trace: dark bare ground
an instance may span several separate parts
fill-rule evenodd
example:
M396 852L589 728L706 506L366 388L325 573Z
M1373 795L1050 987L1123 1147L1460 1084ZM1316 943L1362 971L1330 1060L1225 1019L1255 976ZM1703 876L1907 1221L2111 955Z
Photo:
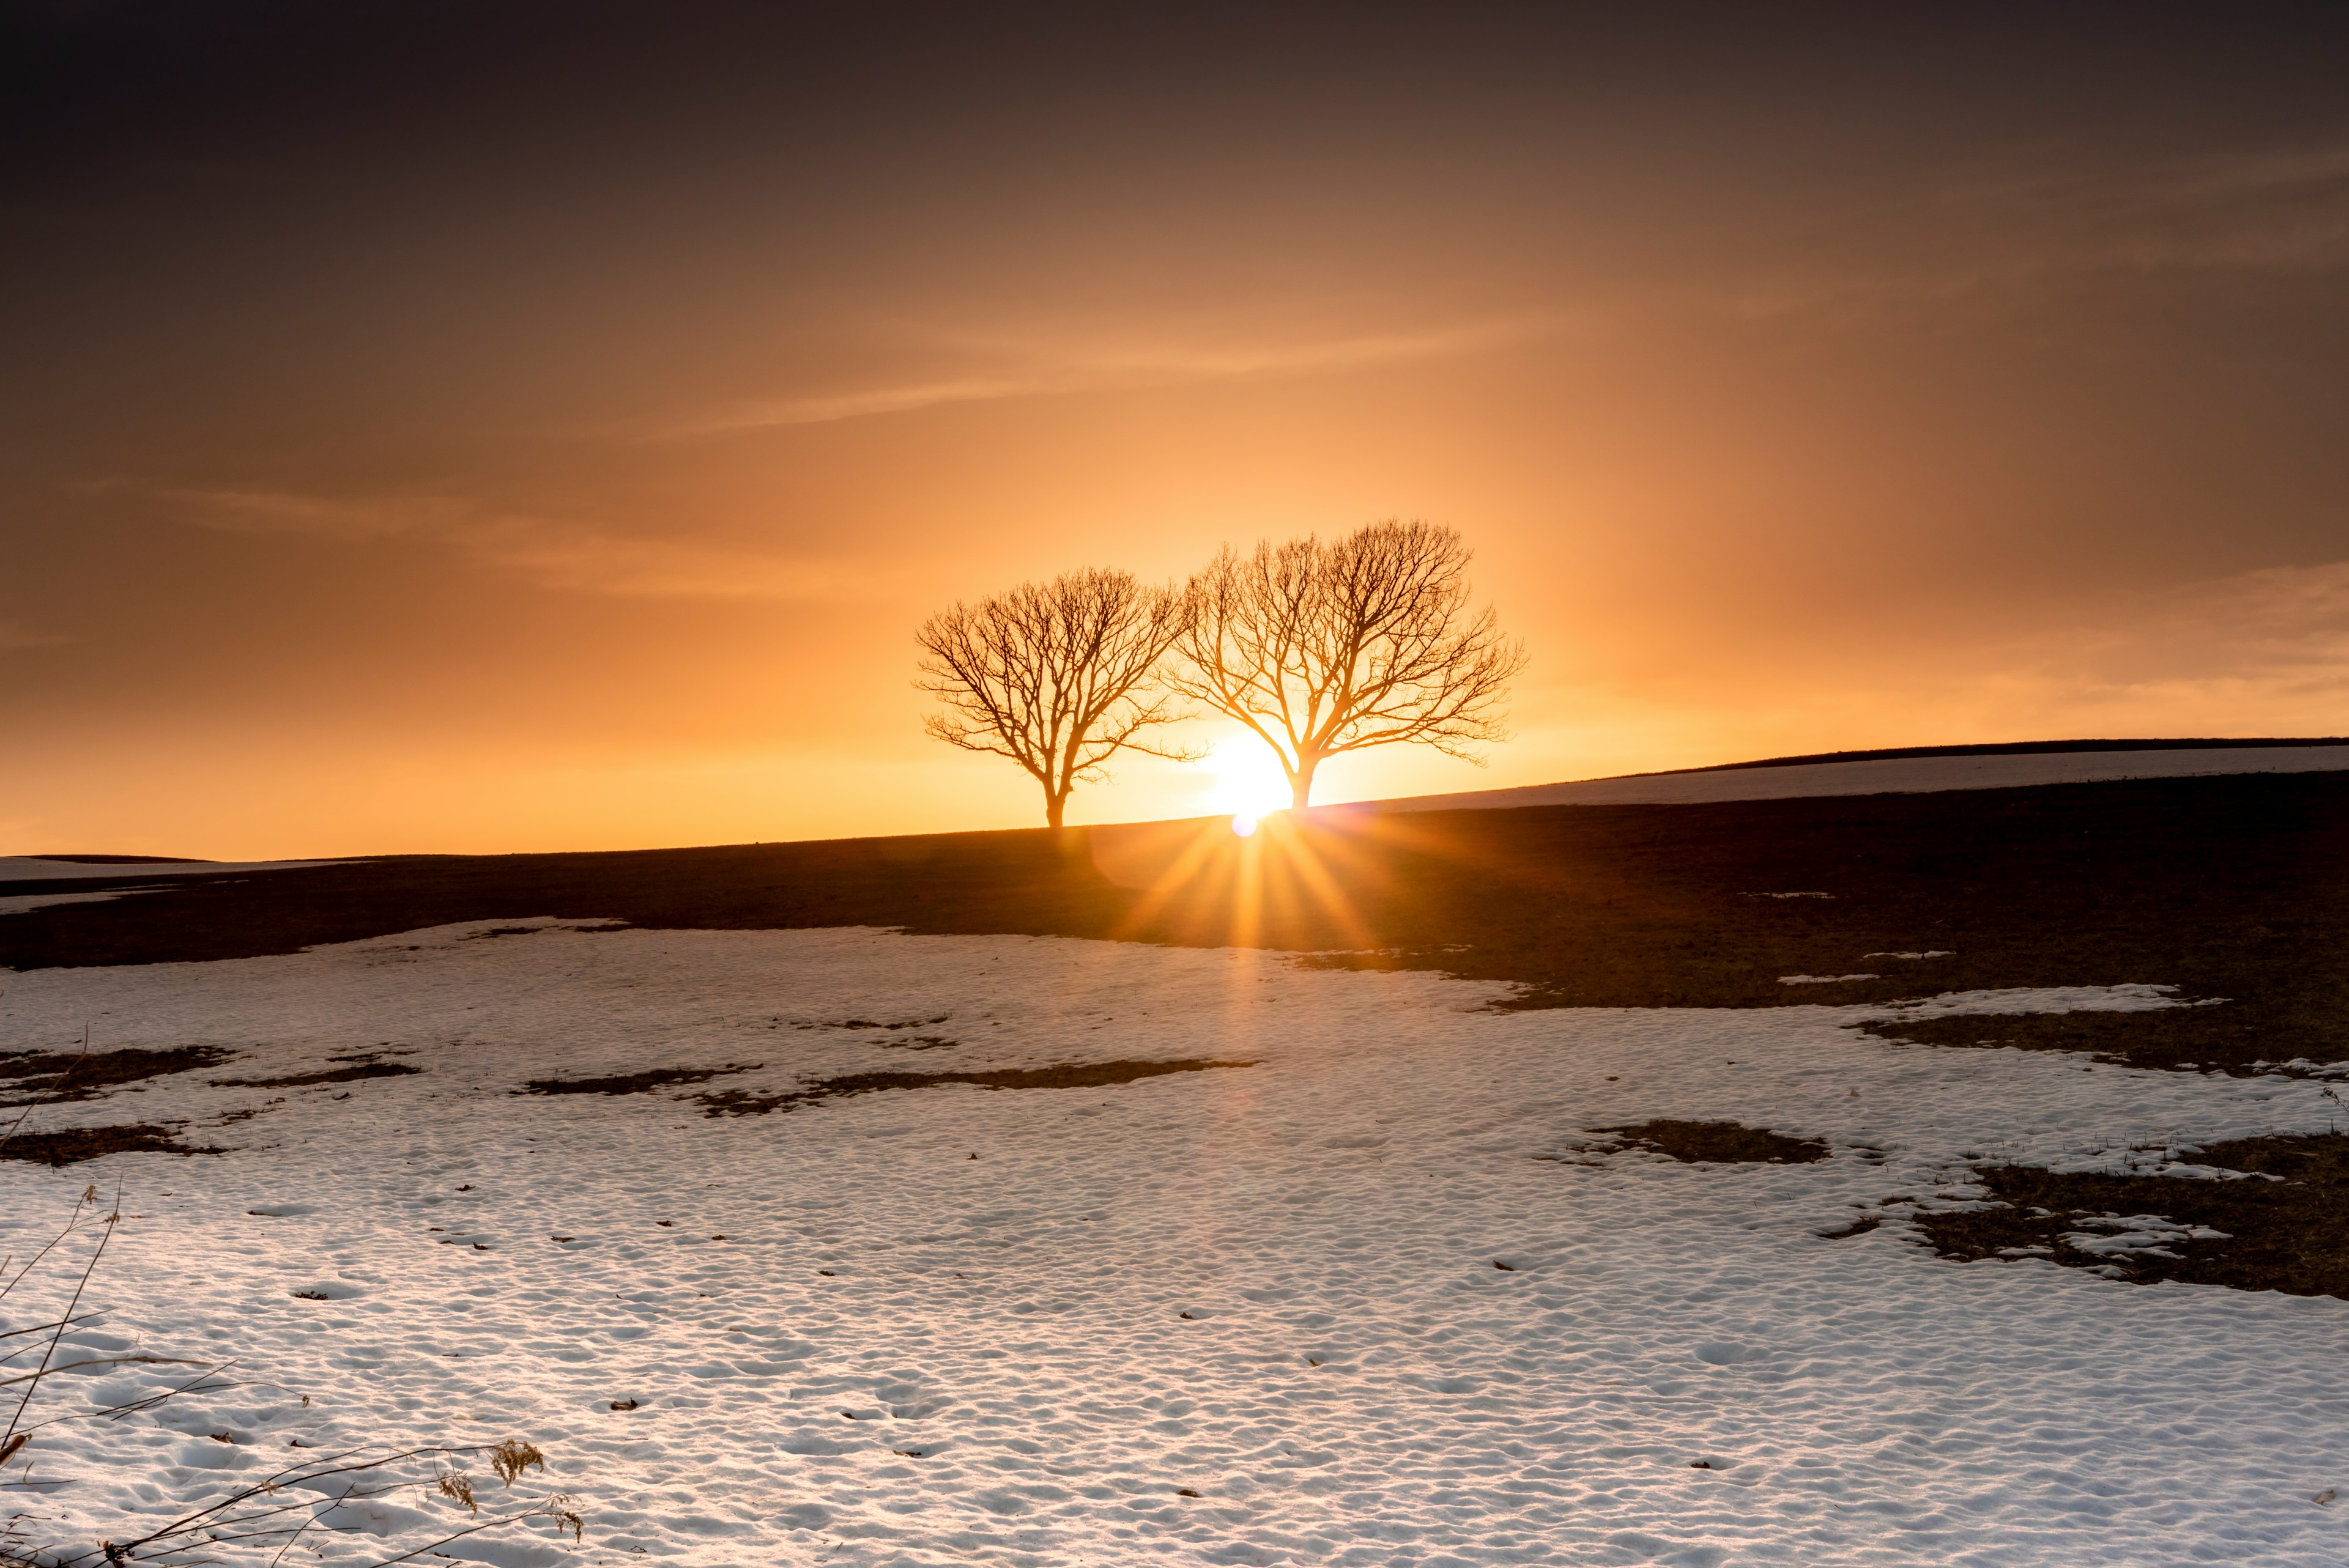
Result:
M1808 1163L1826 1159L1829 1148L1822 1140L1791 1137L1728 1121L1700 1121L1656 1119L1640 1124L1593 1130L1686 1162L1762 1163Z
M666 1086L703 1082L716 1077L757 1070L764 1064L730 1064L709 1069L655 1069L631 1074L578 1079L532 1079L520 1093L545 1095L585 1094L619 1095L647 1092Z
M72 1101L96 1098L105 1089L152 1078L217 1066L234 1056L229 1049L209 1047L184 1047L158 1050L129 1048L94 1052L56 1051L12 1052L0 1057L0 1079L15 1080L8 1088L27 1098L0 1104L21 1105L33 1101Z
M2264 1137L2216 1143L2189 1157L2199 1163L2283 1178L2280 1180L2200 1181L2161 1176L2063 1175L2023 1165L1983 1168L1977 1175L2003 1207L1975 1212L1919 1215L1917 1222L1930 1245L1947 1256L1966 1260L1997 1259L2004 1249L2048 1249L2042 1254L2061 1264L2117 1269L2119 1277L2138 1283L2174 1280L2298 1295L2349 1297L2349 1133ZM2066 1233L2109 1234L2111 1231L2083 1230L2084 1217L2152 1215L2226 1233L2227 1240L2190 1240L2168 1245L2169 1257L2141 1253L2113 1257L2083 1252L2063 1240Z
M20 969L252 956L469 920L609 919L653 928L759 929L869 924L927 934L1012 933L1289 950L1327 966L1437 970L1521 986L1513 1006L1732 1006L1874 1003L1973 988L2137 982L2177 985L2184 999L2234 998L2183 1028L2214 1031L2170 1050L2092 1046L2207 1065L2349 1057L2349 773L2134 780L2009 789L1669 806L1558 807L1417 813L1339 808L1271 819L1247 841L1204 821L1198 873L1156 895L1113 882L1097 870L1092 830L1028 830L597 854L405 858L223 878L191 873L168 892L0 915L0 965ZM1788 988L1779 975L1873 972L1878 979ZM2167 1029L2162 1014L2135 1014L2103 1027ZM1953 955L1915 963L1864 955L1927 949ZM1792 890L1832 894L1799 900L1749 896Z
M802 1089L775 1094L761 1094L738 1089L696 1095L709 1116L764 1114L824 1099L886 1090L911 1089L951 1084L966 1084L992 1089L1082 1088L1106 1087L1168 1074L1255 1066L1256 1062L1202 1059L1129 1060L1086 1064L1062 1064L1039 1068L926 1073L890 1072L857 1074L809 1081Z
M1877 1019L1857 1026L1868 1036L1930 1045L2073 1051L2118 1065L2148 1069L2214 1069L2239 1076L2261 1071L2302 1054L2322 1062L2349 1057L2349 1019L2324 1039L2313 1028L2292 1029L2286 1008L2270 999L2249 1001L2206 999L2203 1005L2142 1011L1943 1016L1911 1020Z
M263 1079L208 1080L212 1087L282 1088L308 1086L419 1074L425 1069L397 1063L367 1061L345 1068Z
M171 1128L153 1124L124 1124L112 1126L71 1129L38 1134L19 1133L0 1140L0 1159L17 1160L58 1167L114 1153L149 1151L184 1155L224 1153L221 1148L182 1145L174 1140Z

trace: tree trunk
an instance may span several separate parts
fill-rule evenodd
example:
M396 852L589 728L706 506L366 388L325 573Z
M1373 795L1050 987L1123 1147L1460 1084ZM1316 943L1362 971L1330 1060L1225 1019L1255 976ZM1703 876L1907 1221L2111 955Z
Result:
M1309 806L1315 770L1320 758L1302 758L1290 775L1292 786L1292 809L1301 810Z
M1065 793L1056 795L1048 790L1046 796L1047 823L1049 829L1058 830L1062 828L1067 797Z

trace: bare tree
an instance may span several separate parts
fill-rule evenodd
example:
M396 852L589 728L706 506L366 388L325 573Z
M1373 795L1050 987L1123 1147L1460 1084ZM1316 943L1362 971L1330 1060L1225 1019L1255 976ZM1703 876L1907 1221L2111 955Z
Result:
M1185 665L1168 681L1172 688L1243 723L1275 749L1288 778L1296 808L1308 806L1316 769L1328 757L1381 745L1413 741L1475 762L1470 745L1506 738L1498 701L1526 659L1520 645L1501 635L1492 608L1471 614L1465 570L1473 555L1455 529L1390 519L1326 543L1312 536L1242 555L1229 546L1188 584L1186 624L1176 644Z
M1048 825L1059 829L1073 786L1106 778L1105 762L1122 748L1187 761L1195 751L1149 741L1149 731L1177 720L1154 674L1184 625L1185 599L1174 587L1145 587L1125 572L1085 568L943 612L926 622L916 634L924 655L916 686L939 699L947 708L924 721L929 736L962 748L1004 756L1020 764L1043 788Z

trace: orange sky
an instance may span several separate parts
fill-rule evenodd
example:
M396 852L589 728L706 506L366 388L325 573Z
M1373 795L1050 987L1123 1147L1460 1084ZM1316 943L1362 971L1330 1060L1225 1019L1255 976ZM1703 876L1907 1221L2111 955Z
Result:
M898 7L351 6L26 8L7 22L5 450L0 479L0 852L106 851L231 857L616 847L1019 825L1041 819L1024 775L923 738L911 630L942 603L1085 562L1172 578L1231 542L1418 515L1461 528L1479 551L1477 581L1534 655L1488 769L1396 749L1331 763L1317 799L1456 789L1845 748L2090 735L2339 734L2349 726L2349 54L2333 24L2149 6L1889 16L1875 7L1734 25L1707 11L1263 9L1136 21ZM1072 821L1192 814L1226 803L1207 770L1138 758L1071 802Z

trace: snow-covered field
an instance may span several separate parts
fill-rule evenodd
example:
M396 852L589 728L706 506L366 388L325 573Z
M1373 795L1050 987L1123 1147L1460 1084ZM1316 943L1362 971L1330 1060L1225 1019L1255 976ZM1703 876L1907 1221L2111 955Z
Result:
M46 1428L7 1474L69 1484L0 1496L32 1532L88 1545L319 1448L528 1438L585 1514L583 1546L537 1522L441 1549L492 1563L2309 1563L2349 1562L2349 1510L2312 1500L2349 1481L2349 1302L2115 1282L2043 1263L1955 1264L1930 1254L1883 1201L1961 1202L1968 1156L2075 1161L2131 1145L2325 1127L2319 1083L2093 1069L2064 1055L1895 1046L1837 1027L1868 1010L1486 1012L1499 988L1420 975L1304 971L1276 954L1023 938L917 938L866 931L491 933L487 922L252 961L9 976L0 1043L233 1047L235 1063L38 1113L29 1127L187 1119L186 1141L233 1146L226 1156L118 1155L62 1170L0 1163L0 1251L46 1234L89 1183L122 1181L125 1220L91 1296L112 1309L88 1345L235 1360L243 1386L107 1425ZM702 1088L781 1088L809 1076L1183 1056L1256 1061L1100 1089L884 1091L763 1117L710 1119L674 1095L518 1097L527 1078L763 1062ZM1733 1119L1833 1143L1815 1165L1691 1165L1597 1147L1587 1130L1652 1118ZM378 1563L463 1522L452 1503L413 1498L338 1516L378 1533L308 1533L285 1562ZM278 1089L207 1088L204 1078L285 1076L365 1050L399 1051L418 1076ZM2160 1006L2158 992L2128 988L1971 997L1972 1009ZM47 1404L129 1395L156 1372L60 1378ZM12 1322L32 1318L70 1284L45 1269L5 1303ZM1846 1240L1821 1238L1865 1211L1889 1222Z
M1726 769L1631 776L1409 798L1383 803L1392 810L1426 810L1566 805L1672 804L1889 793L1914 793L2142 779L2349 770L2349 745L1941 756Z

